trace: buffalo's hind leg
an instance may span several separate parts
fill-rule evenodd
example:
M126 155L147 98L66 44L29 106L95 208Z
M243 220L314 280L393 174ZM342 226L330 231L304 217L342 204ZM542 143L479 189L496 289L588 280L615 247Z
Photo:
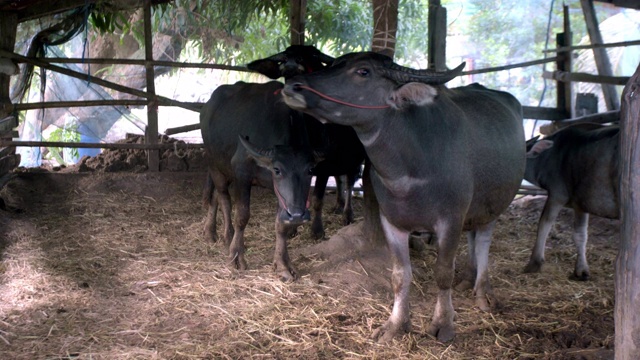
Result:
M563 206L563 203L553 198L552 194L549 194L544 206L538 225L537 236L536 242L531 254L530 259L524 270L525 273L533 273L540 272L545 260L545 256L544 256L546 240L551 229L552 228L556 218Z
M317 175L313 191L312 205L313 209L313 218L311 226L311 230L313 238L317 240L323 238L325 234L323 226L322 213L323 206L326 187L328 180L328 176L321 175L323 176Z
M588 236L587 230L589 219L589 214L574 208L574 224L573 240L576 248L577 256L574 272L572 278L576 280L583 281L589 280L590 276L590 272L586 256L586 248Z
M379 328L374 331L372 338L380 343L385 343L390 341L395 337L411 331L411 327L409 307L409 292L412 276L411 265L409 255L408 239L409 233L401 230L390 223L383 214L380 214L381 222L387 241L388 247L391 254L393 263L392 274L392 286L394 294L394 302L391 315L387 321Z
M488 311L499 308L499 302L496 297L490 284L488 266L492 232L495 226L495 221L494 221L467 233L469 257L467 266L466 277L461 283L456 286L456 290L462 291L473 287L473 292L476 298L476 305L483 311Z
M203 192L203 205L207 210L207 216L205 221L204 230L204 234L205 240L213 242L218 242L217 230L216 217L217 219L218 201L217 196L211 175L207 172L207 177L205 185Z

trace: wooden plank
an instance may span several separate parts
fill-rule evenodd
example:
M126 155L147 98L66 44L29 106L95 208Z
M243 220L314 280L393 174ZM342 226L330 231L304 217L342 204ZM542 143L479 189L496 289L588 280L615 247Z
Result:
M546 79L551 79L559 81L568 82L582 82L603 84L620 85L625 85L629 81L630 77L624 77L596 75L589 74L583 73L574 73L562 71L544 71L542 77Z
M592 0L580 0L581 6L584 14L587 30L592 44L603 44L603 40L599 28L594 6ZM613 76L612 67L607 52L604 48L594 48L593 53L599 75L608 76ZM607 110L618 110L620 105L615 86L606 84L602 85L602 89Z
M564 111L561 111L556 108L540 107L523 106L523 115L524 119L552 120L561 120L568 119Z
M36 109L59 108L81 107L104 106L144 106L148 104L148 100L130 100L96 100L74 101L42 102L14 104L13 107L15 111L20 111ZM181 102L188 106L190 111L191 110L199 109L205 104L198 102ZM157 99L160 106L172 106L172 104L168 103L161 99Z
M0 175L3 175L8 173L14 169L19 165L20 161L20 154L14 154L12 155L8 155L1 158L0 159Z
M177 143L179 142L169 143L143 144L133 143L77 143L49 141L25 141L9 140L9 141L0 139L0 147L10 146L27 147L44 147L89 148L120 149L134 149L151 150L176 149L180 150L185 149L203 148L205 144L183 143Z
M19 137L19 135L18 131L14 130L4 130L0 131L0 139L10 139Z
M200 123L196 123L198 124L194 124L177 127L173 128L169 128L165 130L165 134L168 135L172 135L174 134L186 132L200 129Z
M619 197L621 221L619 251L616 261L615 270L615 299L614 303L615 345L615 359L640 359L640 310L640 255L640 212L640 67L639 65L629 83L625 86L622 97L620 141L620 193Z
M13 129L17 127L18 125L17 120L14 116L10 116L0 120L0 131L5 131Z
M158 95L152 95L144 91L139 90L120 85L97 77L75 71L47 63L38 59L31 59L18 54L0 49L0 56L18 60L43 68L76 78L86 81L89 81L104 87L132 95L148 99L152 99L166 103L167 105L181 107L190 110L199 112L199 108L195 108L186 103L171 99Z

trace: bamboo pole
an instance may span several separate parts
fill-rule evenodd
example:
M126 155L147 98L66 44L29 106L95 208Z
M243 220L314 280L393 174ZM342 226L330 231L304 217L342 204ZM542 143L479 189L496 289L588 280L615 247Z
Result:
M0 138L0 147L16 146L17 147L47 147L70 148L91 148L114 149L127 149L150 150L160 150L173 149L177 150L196 149L204 148L204 144L198 143L181 143L177 142L171 143L142 144L136 143L87 143L67 142L45 141L27 141L1 140Z
M180 62L164 61L155 60L151 61L136 59L119 59L97 58L86 59L78 58L42 58L39 60L49 63L89 64L125 65L134 65L145 66L150 65L160 67L192 68L207 69L213 69L234 71L247 72L253 72L244 66L236 66L215 64ZM20 63L24 61L16 61Z
M52 71L83 80L92 82L98 85L114 90L147 99L151 99L168 104L168 105L175 106L198 112L199 112L199 108L195 108L188 104L158 95L152 95L144 91L134 89L124 86L93 76L74 71L66 68L50 64L41 60L28 58L18 54L0 49L0 56L22 61Z

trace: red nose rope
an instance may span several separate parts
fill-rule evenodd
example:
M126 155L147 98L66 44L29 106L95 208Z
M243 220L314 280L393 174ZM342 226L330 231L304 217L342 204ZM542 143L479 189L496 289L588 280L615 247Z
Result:
M330 101L340 104L356 108L365 109L382 109L389 108L391 105L360 105L347 102L331 97L316 90L310 87L303 85L297 85L297 87L310 91L323 98Z

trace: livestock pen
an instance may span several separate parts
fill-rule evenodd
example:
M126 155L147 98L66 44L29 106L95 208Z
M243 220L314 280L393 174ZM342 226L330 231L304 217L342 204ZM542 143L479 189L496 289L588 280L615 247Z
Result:
M585 284L569 281L574 253L570 238L570 213L561 212L543 273L530 275L521 274L535 236L535 227L543 200L537 197L520 197L499 220L491 253L490 272L496 293L504 308L492 315L475 309L471 292L455 292L457 337L452 344L440 344L426 334L435 283L432 270L435 254L432 248L412 253L414 276L411 292L413 331L404 338L382 347L369 340L367 336L387 318L391 305L389 269L384 252L355 254L340 239L362 237L363 200L355 199L357 224L341 230L339 217L327 211L327 237L334 241L315 243L304 226L290 241L293 261L302 275L296 283L282 284L271 271L274 198L262 189L254 189L251 221L247 230L249 271L238 272L227 267L224 247L201 240L205 210L201 208L200 191L204 178L203 167L172 168L168 153L190 150L188 156L197 156L199 144L163 143L157 124L157 106L177 106L197 112L199 103L184 103L155 95L152 74L155 66L210 67L244 71L241 67L156 61L147 51L146 59L132 62L148 71L146 91L125 88L92 77L90 81L138 97L130 100L86 101L5 104L0 112L0 182L6 210L0 211L0 354L4 358L161 358L403 358L486 359L505 358L592 359L613 357L614 336L614 267L618 246L620 222L592 218L588 251L593 280ZM18 111L39 108L106 106L147 106L149 118L145 141L140 144L21 142L7 140L14 137L17 119L3 117ZM81 164L53 172L40 169L17 169L15 146L63 146L114 149ZM557 56L489 69L472 69L466 75L555 62L558 71L544 75L557 81L557 87L568 89L573 80L625 84L629 79L604 76L589 78L571 72L570 61L575 46L558 44ZM88 75L59 69L58 63L132 63L121 59L37 59L14 54L4 38L0 40L0 56L85 79ZM556 120L561 126L573 111L571 91L559 92L557 108L525 107L526 118ZM110 154L119 160L135 153L142 165L115 173L90 168ZM611 122L619 117L618 110L575 120ZM18 18L0 15L2 34L10 33ZM596 44L590 47L629 46L635 42ZM152 29L145 27L145 44L150 45ZM182 129L168 129L165 134L198 127L188 123ZM458 259L466 259L464 245ZM4 85L0 90L0 100L4 100ZM7 79L0 73L0 84Z

